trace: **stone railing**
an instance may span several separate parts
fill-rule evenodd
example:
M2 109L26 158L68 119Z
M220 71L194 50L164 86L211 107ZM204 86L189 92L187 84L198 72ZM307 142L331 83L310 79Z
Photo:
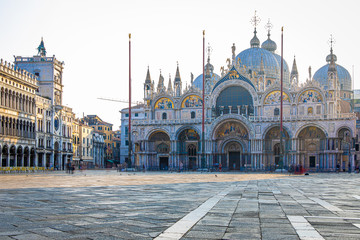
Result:
M37 80L37 76L34 75L30 73L25 70L18 68L9 62L9 63L5 61L5 63L2 58L0 61L0 71L7 73L17 78L33 85L36 85Z

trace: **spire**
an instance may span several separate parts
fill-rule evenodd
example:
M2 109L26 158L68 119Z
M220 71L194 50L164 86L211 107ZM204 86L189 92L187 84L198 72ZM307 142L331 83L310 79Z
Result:
M149 66L148 66L146 78L145 83L150 83L151 85L151 78L149 70Z
M175 82L179 81L180 83L181 81L181 79L179 71L179 65L177 61L177 67L175 77Z
M251 20L252 25L253 23L254 29L254 36L251 40L250 43L251 47L257 47L257 49L260 45L260 40L257 38L256 33L257 33L256 28L258 24L259 24L261 20L260 18L256 16L256 10L254 16Z
M263 57L261 54L261 62L259 74L262 75L265 73L264 70L264 66Z
M173 92L171 80L171 76L169 73L169 78L167 92L170 94Z
M294 55L294 59L291 72L291 75L297 75L298 73L296 61L295 57Z
M329 41L330 45L330 54L327 58L327 61L329 57L330 58L329 65L328 72L337 72L335 61L336 61L336 57L333 53L333 44L335 43L334 39L331 34L331 36Z
M157 90L159 92L163 90L165 90L164 81L164 79L161 73L161 69L160 72L159 80Z
M43 40L43 36L41 39L41 41L37 49L38 51L38 56L40 56L45 57L46 55L46 51Z
M177 97L181 96L182 92L182 84L180 75L179 70L179 65L177 61L177 66L174 82L174 86L175 96Z

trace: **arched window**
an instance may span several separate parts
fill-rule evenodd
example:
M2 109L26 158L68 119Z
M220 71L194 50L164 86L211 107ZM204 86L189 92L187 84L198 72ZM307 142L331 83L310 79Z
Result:
M272 85L271 84L271 80L267 80L267 82L266 86Z
M196 156L197 153L196 146L192 144L188 146L188 156Z
M162 113L162 119L165 120L167 119L167 113Z
M281 113L280 112L279 108L275 108L274 111L274 116L277 116Z
M196 115L194 111L192 112L191 113L191 119L194 119Z

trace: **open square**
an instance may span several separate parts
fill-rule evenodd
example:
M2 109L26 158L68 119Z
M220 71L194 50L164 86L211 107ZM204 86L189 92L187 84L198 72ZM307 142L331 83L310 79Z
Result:
M360 234L360 190L358 186L359 174L312 174L308 176L290 176L283 174L206 173L120 173L113 171L79 171L71 175L53 172L47 174L1 175L0 204L0 239L358 239Z

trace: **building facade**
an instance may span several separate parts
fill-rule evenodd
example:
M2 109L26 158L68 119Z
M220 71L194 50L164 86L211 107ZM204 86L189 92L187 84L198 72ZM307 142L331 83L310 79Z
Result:
M95 132L93 132L93 156L95 167L99 168L103 168L106 166L105 163L105 144L103 135Z
M36 157L36 106L36 92L38 88L37 83L37 77L27 71L20 69L16 66L6 62L1 59L0 64L0 86L1 90L0 105L0 119L1 123L0 127L1 167L33 167L37 166Z
M114 160L113 157L113 153L112 128L112 124L104 121L98 116L96 115L88 115L83 118L84 122L85 120L94 130L94 132L96 132L102 135L104 139L105 150L104 151L105 157L105 161L109 163L110 164L105 164L105 166L109 165L113 165Z
M255 26L254 35L250 42L250 47L237 54L235 44L231 48L231 57L227 59L227 66L221 68L220 76L216 74L208 56L205 68L205 99L202 99L202 74L195 79L191 76L191 85L183 91L179 67L177 67L174 81L170 79L166 88L162 74L156 87L148 69L144 84L144 106L134 108L133 113L139 108L138 118L132 117L132 156L131 163L139 167L145 166L149 170L216 168L221 164L223 169L234 170L263 170L286 169L298 165L310 170L331 171L337 168L346 169L355 167L354 153L356 130L356 116L352 113L349 100L352 96L351 77L347 70L337 63L337 58L331 45L330 53L326 58L327 63L312 76L310 67L306 81L300 84L296 61L294 58L291 72L285 60L276 53L277 45L270 37L270 28L268 32L268 39L260 45ZM122 109L122 116L122 151L122 157L126 161L128 116L128 109ZM282 63L283 65L283 128L282 139L280 135L280 84ZM205 108L205 122L204 141L202 137L202 104Z
M63 67L64 63L57 60L54 56L50 57L46 56L46 50L42 39L38 49L38 54L31 57L16 56L14 61L16 69L23 69L35 76L37 81L36 92L33 94L39 95L33 105L38 104L37 113L33 112L36 118L35 122L37 131L37 151L36 155L37 159L44 167L60 169L65 170L65 162L72 159L72 124L73 116L72 109L62 105L63 84L62 81Z

